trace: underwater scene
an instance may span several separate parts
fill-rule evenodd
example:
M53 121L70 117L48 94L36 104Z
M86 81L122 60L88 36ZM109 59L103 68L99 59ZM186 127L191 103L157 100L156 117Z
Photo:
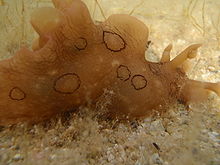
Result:
M220 0L125 0L0 0L0 164L34 164L43 164L88 165L97 164L110 165L114 164L137 165L220 165Z

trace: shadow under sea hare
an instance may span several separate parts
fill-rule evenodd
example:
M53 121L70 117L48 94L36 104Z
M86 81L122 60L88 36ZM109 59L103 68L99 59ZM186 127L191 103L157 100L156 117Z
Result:
M140 21L134 17L123 14L116 14L111 16L104 22L97 24L94 23L85 4L80 0L53 0L55 8L49 7L39 8L32 14L31 23L36 31L39 35L39 39L33 42L32 50L25 48L20 49L13 57L0 62L0 125L12 124L24 121L35 122L46 119L56 114L84 104L89 100L95 101L102 95L105 87L113 91L112 101L108 108L110 113L120 115L121 114L132 117L138 117L151 114L153 109L158 109L177 100L180 100L185 103L201 101L207 98L209 89L220 95L220 83L207 83L188 79L182 66L185 60L195 57L200 44L194 44L188 47L172 60L170 60L170 52L173 45L169 45L164 51L160 62L154 63L145 60L144 56L148 40L148 28Z

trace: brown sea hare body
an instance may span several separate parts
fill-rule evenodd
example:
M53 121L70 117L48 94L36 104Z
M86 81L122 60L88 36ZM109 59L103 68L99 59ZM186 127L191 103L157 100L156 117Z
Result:
M16 123L22 121L37 121L45 119L55 114L84 104L89 101L94 101L102 95L104 89L108 88L113 91L112 103L109 107L110 111L115 114L123 114L134 117L142 116L150 114L152 110L160 108L178 99L187 103L191 101L199 101L207 97L207 90L211 90L219 94L220 88L218 83L208 83L189 80L181 67L184 61L195 56L196 51L200 45L198 44L191 45L170 62L170 53L172 46L170 45L165 49L160 63L154 63L146 61L144 57L146 46L148 39L148 28L141 22L135 18L128 15L112 15L104 22L97 25L93 23L87 8L84 3L79 0L53 0L54 4L56 8L42 8L35 11L32 16L31 23L39 35L39 39L33 43L33 51L23 47L11 58L0 62L0 125Z

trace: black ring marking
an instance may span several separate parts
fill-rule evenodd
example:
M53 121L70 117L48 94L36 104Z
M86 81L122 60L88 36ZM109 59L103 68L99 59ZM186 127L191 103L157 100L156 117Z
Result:
M78 51L85 50L88 44L86 39L82 37L81 37L76 40L76 44L74 45L75 47ZM83 45L78 45L80 44L82 43L78 43L78 44L77 46L77 42L82 42Z
M124 39L118 34L114 32L107 31L103 31L103 41L107 49L113 52L119 52L126 48L126 43ZM117 49L113 49L109 47L107 42L105 40L105 36L106 34L110 34L118 36L122 41L123 42L123 46Z
M73 73L67 73L65 74L64 74L60 76L54 81L54 85L53 88L56 92L63 94L72 94L77 90L80 88L81 82L80 78L77 74ZM77 82L77 86L70 91L62 91L58 89L57 90L57 85L59 81L60 79L61 81L64 77L68 77L69 76L71 77L69 78L74 77L74 80L75 78Z
M118 78L123 81L125 81L129 80L131 76L131 72L128 67L124 65L120 65L117 69L116 73L117 71L117 78ZM123 69L126 73L127 71L126 75L122 75L124 74L119 72L123 72Z
M25 99L26 97L26 95L23 90L22 91L19 87L15 87L11 89L9 93L9 97L13 100L15 100L20 101ZM16 93L20 95L19 96L15 96Z
M134 75L131 80L131 83L134 88L134 89L139 90L144 89L147 85L147 81L145 77L141 75ZM135 81L142 81L143 84L136 84Z

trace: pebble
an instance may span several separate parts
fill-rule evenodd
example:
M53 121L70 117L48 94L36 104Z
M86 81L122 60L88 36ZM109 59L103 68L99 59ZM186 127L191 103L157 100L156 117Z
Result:
M115 159L114 155L112 154L108 154L108 158L107 158L109 162L110 162Z
M163 163L162 157L161 159L158 153L154 153L151 157L152 163L159 165L162 165Z
M155 120L157 121L153 121L150 126L150 131L163 132L165 131L165 129L161 121L159 120Z
M55 156L54 154L50 156L50 159L53 160L56 158L56 154Z
M220 143L220 134L216 132L209 132L208 134L210 139L215 142Z
M16 161L22 160L24 158L20 155L22 154L16 154L15 156L14 154L13 160Z
M208 70L212 72L216 70L217 69L213 66L208 66Z

